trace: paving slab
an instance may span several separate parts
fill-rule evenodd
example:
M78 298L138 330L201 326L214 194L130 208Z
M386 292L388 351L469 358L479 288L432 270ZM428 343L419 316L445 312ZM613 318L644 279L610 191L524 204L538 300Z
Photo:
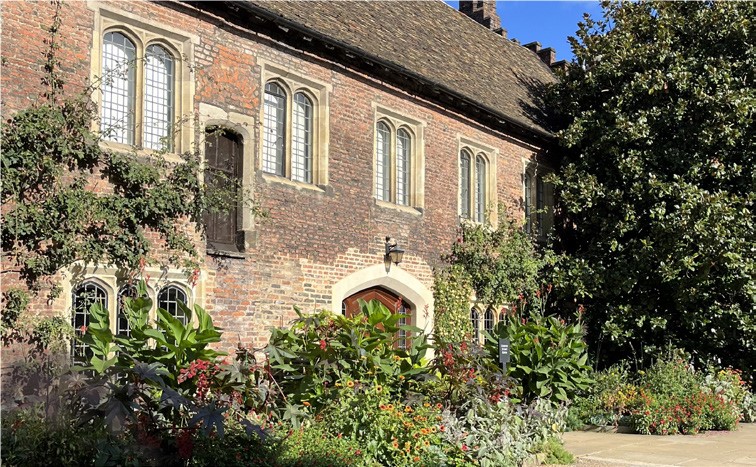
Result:
M661 436L615 433L575 432L564 433L565 448L576 456L578 465L612 466L617 465L647 467L687 466L692 467L735 467L756 466L756 424L740 424L738 430L730 432L715 431L692 435Z

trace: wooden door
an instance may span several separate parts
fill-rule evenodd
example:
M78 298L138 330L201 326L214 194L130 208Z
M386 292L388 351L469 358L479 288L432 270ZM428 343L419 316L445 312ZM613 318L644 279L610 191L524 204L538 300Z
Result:
M400 313L408 316L399 320L399 325L411 325L411 306L398 295L388 290L381 287L373 287L356 293L345 299L342 304L342 311L346 317L351 317L361 313L358 300L361 299L367 302L374 300L378 300L393 313ZM398 333L398 348L406 348L409 341L406 331L400 330Z

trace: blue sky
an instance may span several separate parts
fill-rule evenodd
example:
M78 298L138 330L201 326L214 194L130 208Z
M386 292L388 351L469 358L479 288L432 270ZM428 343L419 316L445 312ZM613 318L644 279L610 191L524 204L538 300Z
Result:
M502 22L502 26L508 31L508 38L516 38L523 44L535 41L541 42L542 47L553 47L557 52L557 59L572 59L572 53L567 38L575 33L577 29L577 23L582 20L583 13L588 12L595 18L600 18L601 9L599 1L520 1L506 0L497 2L497 10ZM448 4L457 9L459 1L447 1Z

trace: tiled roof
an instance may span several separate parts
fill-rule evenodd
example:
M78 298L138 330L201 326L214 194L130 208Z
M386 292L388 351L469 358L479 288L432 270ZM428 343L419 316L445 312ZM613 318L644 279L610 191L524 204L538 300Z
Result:
M555 77L546 65L531 51L491 31L439 0L411 1L380 1L250 1L246 3L254 9L260 9L339 43L343 43L380 62L389 63L475 102L521 127L542 134L551 134L539 116L543 110L535 95L545 84L555 81Z

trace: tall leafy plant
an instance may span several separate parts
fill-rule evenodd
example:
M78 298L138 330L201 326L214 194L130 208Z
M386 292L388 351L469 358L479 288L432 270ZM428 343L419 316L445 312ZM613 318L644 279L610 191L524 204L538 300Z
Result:
M273 328L266 352L269 358L273 376L287 396L289 404L309 404L317 409L328 403L329 390L341 381L366 379L394 391L400 392L405 391L410 380L428 373L424 360L429 345L421 329L407 325L398 325L403 315L392 313L376 299L369 302L359 301L361 313L354 317L345 317L327 312L305 315L297 308L298 317L289 328ZM400 338L397 334L401 329L408 333L410 343L406 349L399 348Z

